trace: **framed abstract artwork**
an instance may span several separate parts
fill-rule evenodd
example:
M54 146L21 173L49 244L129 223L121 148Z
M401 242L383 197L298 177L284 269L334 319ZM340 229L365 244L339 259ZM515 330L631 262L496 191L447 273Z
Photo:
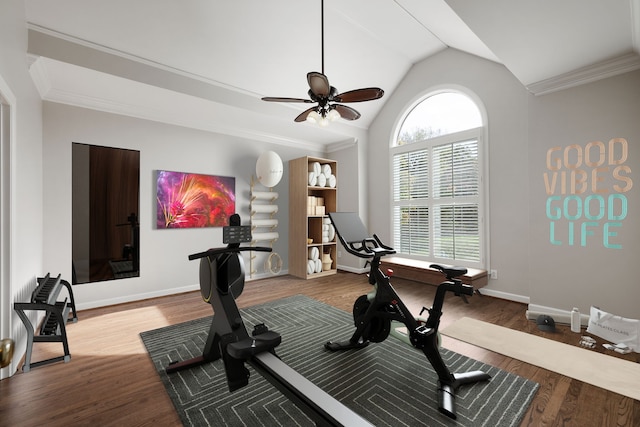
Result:
M230 177L159 170L157 174L157 229L181 228L221 227L227 225L230 216L235 213L235 177Z

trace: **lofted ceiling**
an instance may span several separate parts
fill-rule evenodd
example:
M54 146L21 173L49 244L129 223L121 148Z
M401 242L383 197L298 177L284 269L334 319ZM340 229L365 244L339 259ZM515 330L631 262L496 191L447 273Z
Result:
M414 64L449 47L503 64L531 93L540 94L640 68L640 0L325 0L325 73L339 92L370 86L383 87L386 96L376 101L352 104L363 116L357 121L340 120L323 129L308 123L293 123L293 119L310 105L261 102L261 96L307 98L306 74L310 71L322 71L321 51L320 0L134 0L25 0L32 76L43 99L73 105L265 141L316 147L360 139L388 98Z

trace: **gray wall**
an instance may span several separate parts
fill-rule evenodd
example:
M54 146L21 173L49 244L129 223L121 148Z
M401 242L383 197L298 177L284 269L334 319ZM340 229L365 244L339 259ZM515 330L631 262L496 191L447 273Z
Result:
M249 223L249 199L251 178L255 173L255 165L259 155L265 151L272 150L279 154L284 164L283 180L273 189L281 195L277 202L280 238L274 245L274 251L280 254L284 262L284 269L288 269L288 160L307 155L321 156L325 153L311 153L307 150L281 146L137 119L49 102L44 102L44 155L47 160L44 165L44 207L47 213L44 219L44 270L61 272L65 278L71 275L71 152L72 142L141 150L140 193L140 210L141 268L140 277L79 285L74 288L78 305L83 308L105 305L196 289L198 285L198 269L196 263L187 260L189 254L222 245L222 228L212 228L159 230L155 228L156 203L154 171L166 170L236 177L236 209L245 223ZM264 277L263 256L259 254L256 264L259 273L256 277ZM350 172L346 168L343 176L348 177ZM264 186L257 189L265 191Z
M637 280L634 267L640 259L640 176L640 70L626 74L539 97L530 97L529 170L530 194L530 231L529 244L531 248L529 266L531 305L570 310L574 306L587 314L590 304L626 317L640 318L640 284ZM551 195L558 197L551 206L552 212L567 205L567 212L558 220L549 219L546 212L547 190L544 179L545 172L549 177L547 185L551 186L553 172L547 169L547 151L553 149L552 166L557 158L563 161L555 188ZM620 150L622 143L616 143L611 164L608 155L609 140L623 137L628 143L628 157L622 162ZM573 192L570 183L562 190L562 175L570 180L572 171L579 180ZM590 210L579 215L577 205L589 200ZM619 202L622 197L627 201L627 214L623 219ZM605 157L600 165L599 140L605 148ZM611 196L616 202L609 218L608 201ZM606 223L610 223L608 244L604 238ZM601 219L599 200L605 201ZM550 224L554 222L554 236L550 236ZM572 245L570 238L570 227L574 229ZM576 155L581 151L583 155L581 162ZM567 154L567 165L564 159L565 149ZM590 146L589 156L584 150Z
M433 90L445 87L460 88L477 96L486 112L488 124L490 236L490 269L498 269L498 279L490 281L485 293L529 303L532 310L565 312L576 306L585 314L594 305L623 316L638 318L640 313L637 307L640 291L632 266L637 262L640 251L639 194L638 184L632 185L640 159L640 72L634 72L538 97L532 95L502 66L464 53L449 49L414 66L389 100L370 129L369 173L369 227L389 240L391 208L381 206L376 200L390 200L389 156L388 149L402 112L418 98ZM583 217L574 221L574 245L568 244L569 220L563 219L555 224L559 243L550 241L550 221L546 213L547 194L543 176L546 171L546 155L549 148L576 145L584 149L589 142L602 141L606 147L612 138L625 138L628 143L628 157L622 165L603 164L596 174L598 182L595 192L590 186L595 160L591 160L592 167L582 167L588 174L588 189L579 195L561 194L560 186L556 191L562 205L567 196L585 198L591 194L594 203L590 218L600 216L595 203L600 195L607 201L610 194L621 193L628 203L626 218L618 220L620 209L613 214L611 244L620 248L606 248L602 241L605 218L588 225L587 245L581 246L581 224L589 219ZM616 166L629 168L617 172L621 178L613 179ZM574 166L578 160L570 156L569 163ZM571 174L565 166L559 173ZM569 156L578 149L569 149ZM579 203L570 198L568 203Z
M528 264L529 246L527 242L529 217L528 207L527 142L527 93L523 86L501 65L452 49L448 49L414 66L390 98L370 129L370 148L368 152L370 197L369 202L369 227L387 241L391 241L391 209L389 205L391 188L389 148L403 112L420 98L435 90L452 87L461 90L477 99L486 116L489 132L487 137L490 225L490 259L487 267L498 270L498 280L492 280L489 286L494 295L527 302L529 292Z
M338 199L338 210L344 212L356 212L365 224L367 223L367 201L369 196L368 187L368 179L366 163L366 142L356 140L342 145L338 144L341 149L332 151L329 155L338 162L339 174ZM363 272L365 260L350 254L338 242L338 265L340 269L358 273Z

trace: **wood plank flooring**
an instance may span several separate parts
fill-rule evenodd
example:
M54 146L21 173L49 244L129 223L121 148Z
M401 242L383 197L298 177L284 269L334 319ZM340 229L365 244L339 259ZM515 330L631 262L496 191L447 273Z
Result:
M20 371L10 378L0 381L0 426L179 426L180 422L139 337L140 332L210 315L212 311L209 305L202 302L199 291L79 312L79 322L68 326L69 342L72 358L69 363L58 363L35 368L26 374ZM444 336L442 346L538 382L540 388L523 421L521 426L640 426L640 402ZM302 294L350 312L355 298L372 290L365 276L341 272L334 276L307 280L284 276L247 282L243 293L238 299L238 305L242 308L296 294ZM453 295L448 295L443 308L442 328L464 316L470 317L567 343L576 344L580 335L571 333L568 326L559 326L556 333L540 332L534 322L525 319L526 305L484 296L473 296L468 304ZM394 279L393 284L407 306L417 315L423 306L431 307L436 287L400 279ZM61 344L35 344L32 362L61 354ZM640 363L640 353L618 356ZM425 369L431 368L425 359Z

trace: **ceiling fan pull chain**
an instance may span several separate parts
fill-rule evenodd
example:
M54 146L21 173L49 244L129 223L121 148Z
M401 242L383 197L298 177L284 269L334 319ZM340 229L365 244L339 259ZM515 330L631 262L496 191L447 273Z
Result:
M322 74L325 74L324 61L324 0L321 0L321 62Z

